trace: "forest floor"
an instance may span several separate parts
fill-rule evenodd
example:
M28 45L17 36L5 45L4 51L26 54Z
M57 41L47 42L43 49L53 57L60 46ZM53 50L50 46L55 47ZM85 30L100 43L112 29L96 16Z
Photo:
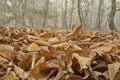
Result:
M81 25L77 27L76 28L76 29L72 31L64 30L58 30L50 28L50 27L42 29L35 28L29 27L6 27L0 26L0 80L120 80L120 34L119 32L115 32L103 33L98 31L94 32L87 32L85 34L82 30L82 26Z

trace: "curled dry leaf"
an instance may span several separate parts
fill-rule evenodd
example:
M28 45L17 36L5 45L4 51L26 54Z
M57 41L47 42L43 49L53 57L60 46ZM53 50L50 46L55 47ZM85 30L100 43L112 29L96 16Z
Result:
M53 79L56 80L60 80L64 74L62 70L63 69L59 69L59 70L55 78Z
M16 73L22 80L27 79L28 75L28 73L26 72L21 68L15 65L14 64L14 69Z
M83 49L81 48L80 47L76 45L72 45L73 52L74 51L81 51Z
M50 46L52 45L48 42L43 41L39 39L33 40L35 39L28 38L28 41L34 43L35 43L42 46Z
M47 52L50 52L49 48L47 47L49 46L40 46L40 49Z
M59 43L61 44L56 44L51 46L54 47L56 49L66 48L66 49L70 47L70 43Z
M73 34L74 37L76 35L79 34L80 31L81 33L82 28L82 24L78 26L75 30Z
M32 62L32 54L30 53L26 54L25 53L17 55L18 61L19 59L18 65L19 67L25 70L29 70Z
M1 80L18 80L17 76L16 76L15 72L11 71L8 71L6 75L1 78L0 79Z
M40 36L42 38L49 38L53 36L53 33L52 33L44 32L46 33L41 33Z
M91 63L92 59L90 58L80 56L76 53L74 53L73 52L72 57L77 59L79 64L80 64L81 71L83 69L87 69L87 65L91 65Z
M55 44L59 42L60 40L59 39L55 37L56 38L51 38L47 41L53 44Z
M28 80L47 80L47 77L51 70L51 68L47 66L45 62L41 62L43 63L40 63L33 68L30 72L29 77L28 75Z
M109 52L112 48L112 47L111 43L106 43L104 42L100 43L102 42L94 44L91 46L89 47L94 49L92 50L94 51L98 51Z
M82 80L84 79L80 76L76 75L73 75L69 76L70 77L66 80Z
M120 67L120 63L116 62L117 63L109 64L108 67L108 71L110 80L114 80L114 78L117 72L119 71Z
M1 44L0 45L0 51L3 50L8 50L13 51L14 49L14 47L9 45Z
M9 45L0 44L0 56L4 56L3 57L9 60L13 60L16 55L15 50L14 52L14 47Z

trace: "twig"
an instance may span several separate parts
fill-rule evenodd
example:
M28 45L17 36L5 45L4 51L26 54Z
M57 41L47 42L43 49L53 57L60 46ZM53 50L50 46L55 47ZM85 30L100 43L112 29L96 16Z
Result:
M90 65L87 65L88 69L88 70L91 76L92 75L94 79L94 80L98 80L97 76L96 75L93 71Z

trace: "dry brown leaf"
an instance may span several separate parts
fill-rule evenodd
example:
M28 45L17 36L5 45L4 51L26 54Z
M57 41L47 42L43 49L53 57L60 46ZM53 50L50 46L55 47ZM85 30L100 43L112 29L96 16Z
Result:
M50 46L52 45L48 42L43 41L39 39L34 39L28 38L28 41L34 43L35 43L42 46Z
M28 75L28 80L47 80L47 77L50 72L50 68L48 67L47 66L45 62L41 62L43 63L40 63L33 68L30 72L29 77Z
M28 75L28 73L24 71L24 70L19 67L15 65L14 64L14 68L15 72L22 80L27 79Z
M73 52L72 57L77 59L79 64L80 64L81 71L83 69L87 69L87 65L90 65L92 60L91 58L84 57L77 55L79 54L74 53Z
M80 31L81 33L82 28L82 24L78 26L75 30L73 34L74 37L76 35L79 34Z
M51 46L54 47L56 49L66 48L66 49L70 47L70 43L59 43L61 44L56 44Z
M47 52L50 52L49 48L47 47L49 46L40 46L40 49Z
M42 38L49 38L53 36L53 33L49 33L45 32L47 33L41 33L40 36Z
M106 79L109 79L109 75L108 71L104 71L106 72L103 72L103 76L104 75Z
M30 53L26 54L25 53L17 55L18 60L21 60L18 62L18 66L26 71L27 70L29 70L31 66L32 60L32 54Z
M70 77L66 80L85 80L80 76L76 75L73 75L69 76Z
M100 43L96 43L90 46L91 49L94 49L92 50L97 52L98 51L109 52L112 48L112 47L111 43L99 42Z
M14 49L14 47L9 45L1 44L0 45L0 51L4 50L8 50L13 51Z
M14 52L14 47L9 45L0 44L0 56L1 56L9 60L13 60L16 55L15 50Z
M81 51L83 49L81 48L80 47L76 45L72 45L73 52L74 51Z
M84 36L86 38L91 38L92 36L92 34L90 33L85 33Z
M8 63L9 61L7 59L0 56L0 63Z
M0 79L1 80L18 80L17 76L16 76L15 72L11 71L8 71L6 75L1 78Z
M114 78L116 74L119 70L120 66L120 63L118 62L111 64L108 65L108 71L110 80L114 80Z
M53 44L55 44L61 41L59 39L55 37L56 38L51 38L47 41Z

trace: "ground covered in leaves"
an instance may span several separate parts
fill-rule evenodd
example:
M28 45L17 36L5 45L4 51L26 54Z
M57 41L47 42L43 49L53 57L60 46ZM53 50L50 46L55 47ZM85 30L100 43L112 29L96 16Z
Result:
M74 30L69 31L67 30L56 30L53 28L48 27L43 29L28 27L6 27L0 26L0 80L120 80L120 33L118 32L103 33L101 32L87 32L85 33L81 31L82 29L82 25L80 25Z

